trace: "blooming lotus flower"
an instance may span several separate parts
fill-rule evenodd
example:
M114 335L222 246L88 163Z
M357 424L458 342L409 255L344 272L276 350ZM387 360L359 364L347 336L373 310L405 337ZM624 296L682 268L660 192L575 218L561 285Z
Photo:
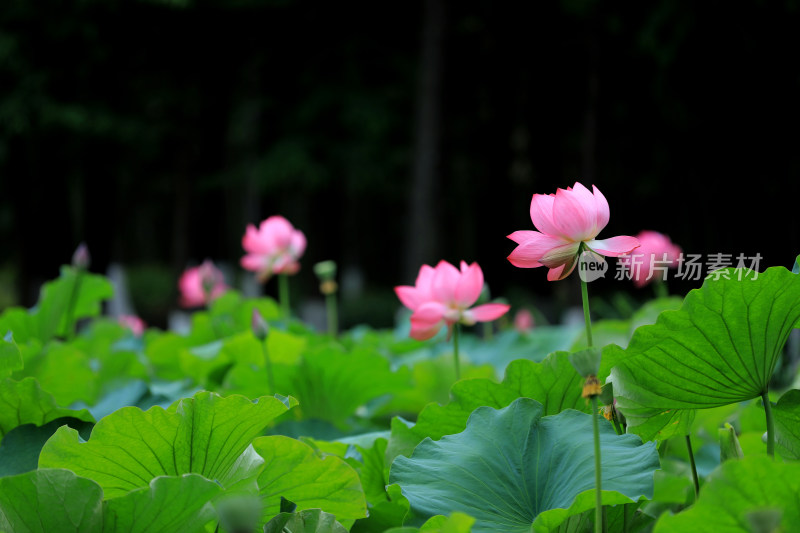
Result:
M184 307L196 307L206 305L226 291L228 287L225 283L224 277L221 271L215 267L211 260L206 260L199 266L186 269L183 273L179 281L179 287L181 294L181 305Z
M146 327L146 323L142 319L137 316L133 315L119 315L118 320L119 324L126 328L130 329L134 336L139 337L142 335Z
M645 230L636 235L641 245L635 252L619 258L619 264L628 269L636 287L642 288L656 278L653 274L654 262L658 262L661 267L677 267L680 256L682 252L681 248L671 242L668 236L655 231Z
M252 224L248 225L242 240L242 245L247 254L241 260L241 265L244 269L256 272L260 281L266 281L272 274L294 274L301 268L297 260L303 255L306 245L306 239L302 231L296 229L283 216L272 216L261 222L258 229Z
M619 236L601 240L594 239L608 223L610 214L607 200L594 185L592 193L577 181L572 188L558 189L555 194L533 194L530 211L532 222L538 231L520 230L507 236L518 244L507 259L515 266L525 268L545 266L549 269L548 280L553 281L566 278L574 269L582 245L594 252L604 256L617 257L629 253L639 245L638 239L628 236Z
M402 303L412 311L410 337L419 340L427 340L436 335L443 325L448 326L448 336L454 324L459 323L468 325L497 319L509 310L509 305L488 303L469 309L480 297L484 282L483 272L476 262L468 266L463 260L460 264L460 270L446 261L440 261L435 268L426 265L422 265L414 286L396 286L395 292Z

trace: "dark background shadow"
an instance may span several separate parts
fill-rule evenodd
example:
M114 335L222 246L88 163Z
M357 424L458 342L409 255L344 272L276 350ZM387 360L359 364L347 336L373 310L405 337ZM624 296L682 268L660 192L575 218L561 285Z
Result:
M610 202L612 219L600 238L652 229L667 233L688 253L763 255L760 267L792 264L799 250L797 217L800 133L800 14L798 2L660 1L619 3L592 1L529 2L524 6L478 0L401 3L254 0L112 1L4 0L0 6L0 218L3 304L33 305L41 282L54 276L81 240L90 244L94 271L103 272L112 261L128 265L134 302L151 324L164 325L167 310L176 306L176 280L182 269L207 257L231 265L238 282L247 275L237 267L245 225L281 213L306 233L309 245L292 290L306 298L317 297L311 264L334 258L354 289L343 313L344 323L389 324L398 303L390 287L412 283L421 263L479 261L495 296L556 310L577 302L577 280L547 283L544 270L516 270L505 259L515 245L504 236L517 229L533 229L528 213L532 193L552 193L577 181L598 186ZM598 281L596 295L635 290L629 282ZM677 281L670 288L681 294L701 283Z

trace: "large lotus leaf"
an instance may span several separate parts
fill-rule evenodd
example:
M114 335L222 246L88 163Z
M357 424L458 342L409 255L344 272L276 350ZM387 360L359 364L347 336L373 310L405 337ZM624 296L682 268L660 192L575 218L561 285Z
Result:
M47 344L44 350L35 358L31 361L27 362L23 371L15 374L14 378L34 377L38 380L43 389L52 394L58 404L63 405L71 405L80 401L92 406L96 401L98 393L98 373L93 367L99 365L88 354L76 348L71 344L63 344L59 342L52 342Z
M148 485L153 478L163 475L181 475L187 473L196 473L229 486L241 478L231 479L242 474L232 472L233 466L242 461L250 443L274 418L288 410L294 402L292 398L286 403L274 397L262 397L254 401L241 396L222 397L208 392L200 392L189 398L178 401L166 410L157 406L145 411L135 407L126 407L114 412L97 423L88 442L81 442L76 431L66 427L60 428L43 447L39 461L39 467L68 468L81 475L97 481L103 488L107 498L117 497L131 490ZM249 461L254 476L258 471L255 464Z
M82 318L97 316L101 313L101 302L113 297L113 285L103 276L84 272L79 275L76 270L68 266L62 266L60 278L44 284L39 301L32 314L37 325L38 339L46 341L57 335L66 335L72 324L67 324L69 317L69 306L73 305L71 317L73 322ZM73 291L75 295L73 301Z
M581 396L583 379L570 364L568 352L556 352L549 355L540 363L522 359L513 361L507 368L504 380L500 384L488 379L478 379L462 380L455 383L451 390L452 401L444 406L432 403L423 409L412 431L418 437L416 442L409 441L409 445L413 446L427 436L435 440L445 435L454 434L463 431L470 413L480 406L499 408L504 407L520 397L528 397L536 400L543 405L545 415L555 414L566 409L574 409L585 412L589 411L588 403ZM411 450L407 448L394 450L401 452Z
M656 523L655 533L685 532L702 533L748 533L752 531L747 517L752 513L766 510L773 511L780 517L781 531L796 531L800 520L800 463L779 463L766 456L747 456L737 461L726 461L710 474L702 488L697 504L676 515L665 515Z
M456 512L447 517L440 515L432 517L423 524L420 528L412 527L397 527L386 530L385 533L471 533L475 519L462 513Z
M213 317L230 319L236 331L249 331L251 322L253 309L257 308L265 320L270 321L281 318L281 312L277 302L273 299L268 297L260 298L243 298L241 294L234 290L230 290L214 300L209 311Z
M0 477L19 474L37 469L39 454L44 444L55 432L61 426L68 425L76 429L87 438L94 424L69 417L64 417L53 420L41 426L26 424L16 427L5 434L0 445Z
M784 457L796 460L800 459L800 390L794 389L784 394L773 409L776 433L776 441L779 447L780 454Z
M606 319L597 321L592 324L593 346L602 347L613 343L625 348L638 327L655 323L659 314L664 311L678 309L683 300L677 296L654 299L647 302L628 319ZM579 351L587 348L585 328L582 328L578 337L571 347L569 351ZM608 375L603 376L601 370L601 378Z
M575 337L579 328L572 326L540 326L526 333L520 333L513 329L499 332L490 341L475 335L464 335L463 340L460 344L468 360L475 364L491 364L498 375L502 375L510 362L516 359L526 359L539 362L547 355L556 351L567 350Z
M148 533L199 532L204 531L204 525L217 515L211 501L223 490L218 484L197 474L188 474L180 476L158 476L150 482L149 486L134 490L120 497L108 500L104 504L104 533Z
M102 516L103 491L94 481L80 477L68 470L56 469L43 469L9 477L0 478L0 531L18 533L70 533L99 533L103 531Z
M255 450L264 460L264 467L257 479L263 504L263 517L265 521L276 515L280 510L281 496L296 504L298 510L319 508L328 513L334 514L339 521L351 520L366 517L366 501L358 475L355 470L343 460L334 456L318 457L312 447L297 440L282 436L269 436L255 439L252 444Z
M626 350L611 346L603 352L609 366L613 366L611 373L618 407L626 417L629 430L648 439L667 436L653 425L654 416L662 416L664 424L685 425L684 410L715 407L754 398L766 390L777 360L792 328L800 317L800 277L781 267L773 267L760 274L746 269L726 269L717 272L721 279L707 278L701 288L689 292L680 310L663 312L655 325L638 328ZM647 428L637 428L648 422Z
M456 381L452 351L441 353L435 356L428 354L425 359L409 364L413 388L401 391L394 395L390 402L382 407L381 412L389 415L397 413L419 413L425 406L431 402L447 403L450 399L450 389ZM489 365L476 366L462 360L461 371L461 379L466 380L480 378L495 380L495 370Z
M74 347L89 356L92 368L96 368L98 384L99 395L103 396L116 391L122 383L127 383L134 379L148 380L149 376L149 370L138 353L141 345L141 339L133 337L129 330L123 327L116 321L105 319L95 319L82 331L80 336L70 343Z
M425 516L463 512L476 519L473 532L514 532L549 531L571 516L589 510L594 504L594 458L591 415L570 410L545 418L543 405L528 398L519 398L506 408L498 410L483 406L472 413L463 433L443 437L440 441L424 440L409 458L398 456L391 467L390 482L399 484L415 512ZM607 505L636 501L642 496L653 497L653 472L660 466L655 443L643 444L635 435L617 435L607 422L601 421L603 503Z
M264 533L283 533L287 532L296 533L347 533L347 529L343 525L336 521L336 517L332 514L324 512L319 509L311 509L298 512L288 513L280 513L268 522L263 529Z
M11 330L5 334L3 339L0 339L0 378L9 376L12 372L23 368L23 362L21 353L19 348L15 342Z
M36 321L31 315L28 309L20 307L11 307L4 310L0 316L0 334L5 335L12 331L15 342L19 344L25 344L37 340L38 328Z
M340 427L346 427L348 418L354 414L357 408L379 398L410 387L410 378L408 370L404 368L393 372L385 358L375 351L358 349L347 353L330 346L324 346L319 349L307 352L303 357L291 383L285 384L288 393L297 398L300 403L300 411L304 418L313 418L329 421Z
M165 380L181 380L185 378L178 355L183 350L190 346L189 342L186 338L171 332L165 332L158 335L150 335L146 336L147 340L145 347L145 352L148 360L154 369L157 376Z
M368 448L356 445L358 459L351 457L345 460L358 472L367 501L368 509L368 517L357 521L350 530L355 533L377 531L383 531L391 527L397 527L402 525L409 511L409 501L402 495L398 485L388 485L388 478L389 469L386 463L387 439L379 438Z
M74 410L59 407L52 395L42 390L38 382L33 378L28 377L18 382L8 378L0 380L0 439L13 428L26 424L43 425L60 417L73 417L88 422L94 422L94 419L86 409Z

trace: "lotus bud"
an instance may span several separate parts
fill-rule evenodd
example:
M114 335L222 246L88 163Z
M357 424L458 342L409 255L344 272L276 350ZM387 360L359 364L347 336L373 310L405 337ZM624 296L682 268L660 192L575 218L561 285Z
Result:
M253 308L251 320L251 329L254 336L258 339L263 342L267 337L269 333L269 328L268 324L263 317L258 308Z
M90 264L90 260L91 260L88 248L86 244L82 242L77 248L74 253L72 257L72 266L78 269L83 270L87 270Z
M320 293L327 295L334 294L338 288L335 278L337 270L336 262L329 260L316 263L313 268L315 273L320 280Z

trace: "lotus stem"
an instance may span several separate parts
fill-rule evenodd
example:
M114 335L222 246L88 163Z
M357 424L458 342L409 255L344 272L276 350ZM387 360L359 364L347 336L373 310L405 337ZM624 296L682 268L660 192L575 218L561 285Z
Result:
M289 287L288 278L287 274L278 274L279 288L279 297L282 314L287 321L290 316Z
M614 425L616 433L619 435L625 434L625 430L622 428L616 415L615 409L612 404L612 421Z
M661 280L657 280L654 284L654 290L656 298L668 298L669 294L667 286L665 282Z
M604 520L603 521L601 485L601 461L599 427L599 415L597 395L592 395L591 398L594 445L595 473L595 491L596 495L595 516L595 533L602 533ZM587 283L581 278L581 289L587 341L588 348L593 347ZM580 253L583 249L581 245Z
M591 348L593 345L590 314L589 307L588 292L587 283L583 280L581 280L581 287L583 307L586 331L587 347Z
M767 388L761 394L765 412L767 428L767 454L774 459L775 432L772 411Z
M453 336L453 346L454 364L456 380L458 381L460 377L459 346L460 324L456 323L454 327Z
M262 351L267 372L268 385L270 390L271 395L276 393L275 386L272 364L267 345L267 341L265 337L261 342L262 346Z
M686 438L687 449L691 467L691 471L693 480L695 497L695 501L697 501L699 494L700 487L699 486L699 482L693 450L691 442L690 436L688 433L685 438Z
M603 529L602 500L601 487L601 466L600 443L598 415L598 405L597 396L591 396L594 443L595 477L596 508L595 506L595 533L601 533Z
M328 332L332 337L336 337L338 330L338 311L336 293L331 293L326 295L326 302L327 318Z
M75 334L73 320L74 322L74 313L80 291L83 275L83 269L78 266L75 270L75 280L73 284L65 317L65 326L66 330L64 334L66 340L71 340Z
M623 504L623 533L628 533L629 529L628 522L628 508L629 504Z

